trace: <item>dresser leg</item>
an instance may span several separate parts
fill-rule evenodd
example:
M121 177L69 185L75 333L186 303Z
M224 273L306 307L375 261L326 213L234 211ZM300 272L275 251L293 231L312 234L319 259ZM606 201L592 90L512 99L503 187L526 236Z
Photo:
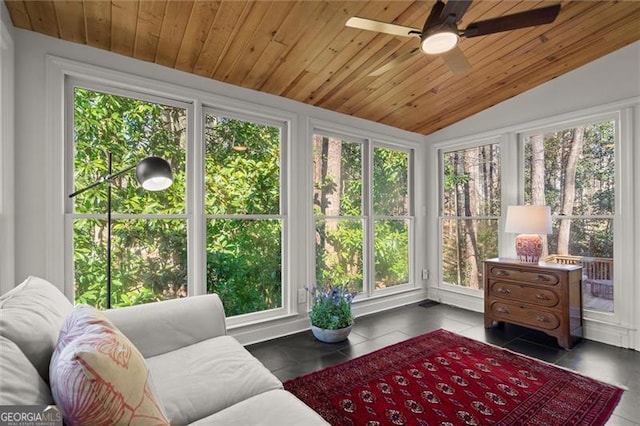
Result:
M484 320L485 328L491 328L493 325L493 320L491 319L485 318Z
M559 336L557 338L559 346L563 347L565 349L570 349L572 345L572 340L571 336Z

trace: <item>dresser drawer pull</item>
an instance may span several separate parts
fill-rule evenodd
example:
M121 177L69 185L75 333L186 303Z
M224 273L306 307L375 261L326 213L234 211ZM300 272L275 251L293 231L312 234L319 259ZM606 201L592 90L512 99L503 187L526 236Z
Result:
M502 307L498 307L497 310L497 312L505 314L509 314L511 313L509 309Z
M539 315L536 317L536 321L541 322L548 322L548 320L545 316L541 315Z
M548 282L552 280L548 277L544 275L538 274L537 277L537 281L542 282Z
M501 294L510 294L512 289L504 288L501 287L497 289L497 292Z
M510 275L507 271L503 270L497 270L496 275L501 276L508 276Z
M546 294L536 294L536 299L540 300L547 301L551 300L551 296L550 296Z

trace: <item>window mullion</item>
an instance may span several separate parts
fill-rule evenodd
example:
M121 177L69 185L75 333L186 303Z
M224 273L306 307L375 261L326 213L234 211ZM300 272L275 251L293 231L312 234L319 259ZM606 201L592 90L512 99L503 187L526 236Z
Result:
M365 231L363 234L363 250L365 258L363 268L364 275L363 284L363 290L368 296L372 296L375 290L374 230L373 201L373 147L370 139L364 143L363 179L363 211L365 219L363 224Z
M197 295L206 294L206 221L204 209L205 190L204 186L205 176L205 156L203 106L201 101L195 101L191 116L190 125L187 144L187 197L188 229L188 256L189 269L192 279L188 289L189 295Z

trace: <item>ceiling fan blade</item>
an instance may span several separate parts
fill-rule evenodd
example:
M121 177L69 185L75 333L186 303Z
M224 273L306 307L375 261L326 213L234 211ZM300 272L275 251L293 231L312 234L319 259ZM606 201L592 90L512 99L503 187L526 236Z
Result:
M368 74L368 76L379 76L390 70L403 63L409 59L413 56L415 52L419 51L419 48L415 48L410 51L395 58Z
M347 20L345 25L349 27L354 28L384 33L397 36L402 36L406 37L417 36L421 33L419 29L378 21L357 17L352 17Z
M440 15L441 20L444 21L448 17L452 15L456 16L455 22L459 22L467 11L471 4L472 0L449 0L446 4Z
M437 0L436 4L432 8L428 17L427 18L423 27L422 33L426 33L428 29L434 26L441 24L444 21L441 17L442 12L445 7L445 3L441 0Z
M545 24L553 22L556 18L561 8L560 4L535 9L514 14L472 23L464 30L463 35L468 38L533 26Z
M471 69L471 65L466 57L462 51L456 46L451 50L440 55L444 60L447 65L453 73L458 74L463 74Z

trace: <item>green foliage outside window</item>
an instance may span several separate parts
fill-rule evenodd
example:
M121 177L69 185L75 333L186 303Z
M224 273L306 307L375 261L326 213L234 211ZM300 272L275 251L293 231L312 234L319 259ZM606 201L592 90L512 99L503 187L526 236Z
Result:
M112 152L114 172L133 165L145 157L155 155L168 159L174 174L174 184L162 192L147 192L139 186L132 171L116 179L113 185L112 286L112 307L119 307L185 296L188 286L186 196L187 181L186 162L187 109L81 88L75 88L73 111L73 189L78 189L107 176L107 153ZM208 113L204 115L205 133L204 209L206 228L206 291L220 293L228 317L282 307L283 231L281 162L282 126L254 122ZM314 140L314 147L321 150L314 155L314 167L320 167L314 191L314 212L318 218L316 240L317 282L343 284L355 291L362 291L364 278L363 161L361 143L343 143L318 145ZM378 288L405 283L409 280L409 222L408 153L377 147L374 151L373 181L374 237L375 282ZM101 185L73 199L73 255L76 302L104 308L106 299L106 185Z
M107 153L111 152L113 159L113 171L118 171L139 161L150 154L160 156L170 161L174 174L174 184L165 191L151 192L143 190L136 181L133 171L116 179L113 185L112 268L112 307L118 307L178 297L187 282L186 245L186 224L184 220L163 218L163 215L185 213L185 137L186 111L181 108L157 104L76 87L74 93L73 123L74 127L74 189L82 188L107 175ZM74 198L73 243L74 278L76 302L89 304L102 308L106 307L106 234L107 186L101 185ZM140 219L135 217L142 214L155 215L153 219ZM118 214L134 215L126 218L118 217Z
M186 161L186 110L170 106L78 88L74 97L74 189L83 187L107 175L107 153L112 152L115 172L150 155L162 156L171 163L175 181L169 189L155 193L140 188L132 171L117 179L113 185L112 286L112 307L118 307L185 296L187 289L187 220L163 215L185 215ZM206 114L205 211L207 215L207 291L220 293L228 316L282 307L282 220L280 216L280 128ZM106 307L106 188L104 184L79 196L74 201L73 237L76 302ZM239 219L238 215L254 215L246 219ZM255 215L269 215L263 219Z
M364 217L363 144L320 135L314 135L314 213L316 220L316 282L320 285L335 283L362 293L363 288L365 257L364 229L368 224ZM373 162L370 166L373 173L372 197L374 238L373 244L374 280L375 288L380 289L409 282L409 189L408 185L409 169L409 156L407 152L375 146L373 150Z
M260 124L209 114L205 114L206 157L205 162L205 211L209 219L207 223L207 291L220 294L227 315L232 316L282 307L282 221L280 217L280 161L281 129L277 126Z
M501 211L500 194L500 160L498 144L490 144L444 153L442 157L443 168L441 228L442 244L442 275L445 283L478 289L482 289L482 260L498 256L498 217Z
M612 216L614 212L615 184L615 121L604 121L583 126L573 127L527 138L525 145L525 202L534 204L536 197L551 207L552 215L581 216L585 218L563 219L554 220L554 234L548 238L548 253L607 258L613 258L613 219L590 219L589 216ZM532 187L533 174L536 169L531 169L537 137L544 165L536 170L542 178L542 187ZM568 237L559 239L562 222L569 227ZM573 174L569 180L568 173Z

